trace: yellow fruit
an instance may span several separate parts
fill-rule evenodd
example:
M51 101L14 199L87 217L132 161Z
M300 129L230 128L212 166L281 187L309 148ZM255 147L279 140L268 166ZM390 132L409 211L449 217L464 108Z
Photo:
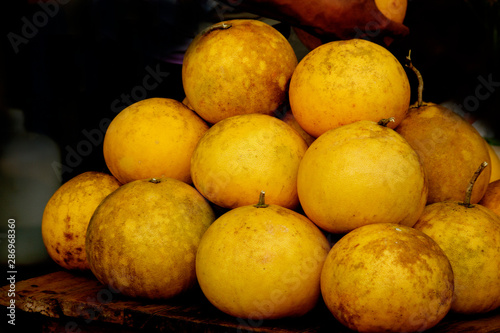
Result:
M309 147L316 138L307 133L298 123L293 115L292 111L287 111L282 119L282 120L289 125L295 130L297 131L307 144Z
M471 205L471 195L478 176L488 164L482 163L473 176L465 192L465 198L462 202L456 201L444 201L428 205L414 228L425 233L435 240L447 255L451 263L454 273L455 288L452 306L452 311L468 314L488 312L500 307L500 217L489 209L479 204Z
M66 269L73 270L88 270L89 266L86 258L85 247L86 230L93 213L102 200L121 185L113 176L99 172L88 171L76 176L63 184L50 198L43 212L41 229L43 241L49 255L57 264Z
M427 197L427 186L424 171L417 154L403 138L393 130L374 122L365 120L327 131L313 142L302 159L299 168L297 182L299 199L303 209L307 216L321 228L333 233L344 233L366 224L385 222L396 223L412 226L417 220L424 208Z
M106 198L99 206L92 217L87 231L86 252L91 271L100 282L120 291L123 295L153 299L166 299L177 295L191 288L196 283L195 264L196 253L201 236L215 219L213 210L203 197L190 185L172 178L153 179L147 180L138 180L125 184Z
M233 208L251 204L255 201L255 197L262 191L266 191L266 200L270 203L293 209L298 205L297 186L297 172L300 161L307 149L307 145L299 134L284 122L271 116L259 114L250 114L230 117L223 120L212 126L200 140L192 156L191 171L194 185L208 200L223 208Z
M275 205L262 205L262 200L259 205L250 205L233 209L218 218L209 228L201 239L196 258L196 271L200 287L207 298L215 307L230 315L255 321L287 317L300 316L311 310L316 304L320 294L320 275L323 263L330 247L326 238L320 230L307 218L291 210Z
M192 42L186 52L183 63L182 74L183 85L185 93L194 110L203 118L210 123L215 123L230 116L253 113L272 114L285 100L290 78L297 64L297 58L291 46L285 37L277 30L268 24L255 20L241 19L217 23L198 35Z
M407 0L374 0L377 7L384 16L391 20L402 24L406 15L406 11L408 2Z
M208 125L190 109L180 102L165 98L150 98L135 103L124 109L113 119L106 132L103 147L105 161L110 171L120 182L125 183L135 180L156 177L169 177L181 180L187 183L191 183L190 170L190 161L192 153L199 139L208 130Z
M470 208L462 205L457 201L446 201L428 205L419 220L414 227L428 235L436 241L449 258L454 272L455 286L454 298L451 309L456 312L470 314L492 311L500 306L500 217L485 207L477 204Z
M187 98L186 96L182 101L182 103L192 110L193 110L193 108L188 99Z
M499 179L489 183L486 191L479 203L481 205L488 208L500 216L500 179Z
M301 61L294 72L290 83L289 96L291 109L297 121L304 130L316 138L328 130L361 120L379 121L380 119L394 117L396 121L388 126L395 128L404 118L409 107L410 95L410 86L405 71L397 59L386 49L381 46L369 41L358 39L343 41L335 41L321 45L306 55Z
M486 143L475 128L463 118L451 110L443 106L431 103L411 108L407 116L395 130L404 137L420 156L428 178L429 193L428 198L428 204L449 200L454 201L463 199L464 191L468 184L469 178L483 161L490 163L490 159ZM485 192L490 179L491 168L487 167L479 177L474 187L471 202L476 203L481 199Z
M430 328L437 324L449 311L453 294L453 272L449 261L436 242L423 233L407 226L384 223L363 226L347 234L334 245L325 261L321 276L321 291L326 305L336 319L349 328L361 332L419 332Z
M500 179L500 158L495 150L491 145L487 143L488 152L490 157L490 165L491 169L490 182L492 182Z

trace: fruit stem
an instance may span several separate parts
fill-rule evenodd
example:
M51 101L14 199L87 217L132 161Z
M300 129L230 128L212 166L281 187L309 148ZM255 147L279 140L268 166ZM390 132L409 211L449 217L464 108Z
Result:
M259 196L259 200L258 204L254 205L254 207L259 208L265 208L269 206L268 204L265 204L265 192L263 191L261 191Z
M215 30L221 30L228 29L232 27L232 24L230 24L225 22L221 22L221 23L210 26L203 31L203 35L206 35Z
M418 94L417 107L421 107L423 103L423 91L424 85L423 78L421 74L418 70L419 69L415 68L411 60L411 50L410 50L408 55L406 58L407 62L405 66L411 69L416 75L418 79L419 84L418 87Z
M386 127L387 127L387 125L391 122L395 122L395 118L393 117L391 117L386 119L382 119L378 122L378 126L379 125Z
M159 179L155 178L152 178L148 181L155 184L157 184L161 182Z
M459 204L464 206L468 208L471 208L475 206L470 203L472 194L473 187L477 179L481 173L488 164L487 161L483 162L475 172L468 185L468 187L466 191L464 202Z

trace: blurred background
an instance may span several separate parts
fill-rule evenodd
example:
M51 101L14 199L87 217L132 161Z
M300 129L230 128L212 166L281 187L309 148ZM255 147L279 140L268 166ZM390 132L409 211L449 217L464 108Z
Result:
M64 182L85 171L107 171L102 154L102 142L107 124L120 110L141 99L153 97L184 98L180 73L183 49L200 29L212 22L235 17L252 17L264 20L275 26L289 39L300 60L308 51L288 25L230 8L214 6L214 1L162 1L130 0L114 1L82 0L47 0L43 1L13 1L1 12L3 25L0 62L0 262L6 263L7 219L16 219L18 280L43 274L57 268L47 256L41 237L40 225L44 206L56 189ZM500 39L498 32L500 21L500 6L497 0L433 0L409 0L404 24L411 30L409 35L391 44L388 48L402 63L411 48L413 62L425 78L424 100L447 104L475 124L490 142L500 144L499 114L500 110ZM416 76L407 71L413 91L412 102L416 101Z

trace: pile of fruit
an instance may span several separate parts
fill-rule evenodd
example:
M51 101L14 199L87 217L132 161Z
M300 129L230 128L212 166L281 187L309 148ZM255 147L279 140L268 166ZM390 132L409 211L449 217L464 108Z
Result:
M233 20L215 24L198 35L186 53L182 71L185 101L154 97L137 102L118 113L106 131L103 152L110 174L88 171L64 183L48 202L43 217L42 232L47 251L56 263L68 270L90 270L99 281L130 297L165 300L197 287L216 308L235 317L258 320L303 316L322 301L338 321L356 331L420 332L435 326L450 311L467 314L488 312L500 307L500 186L498 157L471 124L443 106L423 102L421 91L417 102L410 106L410 86L406 72L420 74L407 57L408 70L383 46L361 39L335 41L316 47L299 62L286 38L271 26L255 20Z

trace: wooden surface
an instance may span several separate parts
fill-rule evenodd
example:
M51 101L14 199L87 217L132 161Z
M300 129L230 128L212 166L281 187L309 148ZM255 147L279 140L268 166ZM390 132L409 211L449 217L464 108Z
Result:
M85 327L91 332L145 331L182 332L276 332L286 333L293 332L352 332L336 321L323 304L319 303L317 307L304 317L263 322L244 320L225 315L210 304L198 289L171 300L156 302L127 298L101 284L92 275L78 274L60 271L16 283L16 311L21 313L24 321L29 314L58 320L51 322L52 328L45 327L46 331L59 332L63 331L86 332ZM440 323L428 332L500 332L500 308L493 312L487 314L471 316L461 316L450 314ZM9 286L1 287L0 302L1 306L7 306L10 301L8 294Z

